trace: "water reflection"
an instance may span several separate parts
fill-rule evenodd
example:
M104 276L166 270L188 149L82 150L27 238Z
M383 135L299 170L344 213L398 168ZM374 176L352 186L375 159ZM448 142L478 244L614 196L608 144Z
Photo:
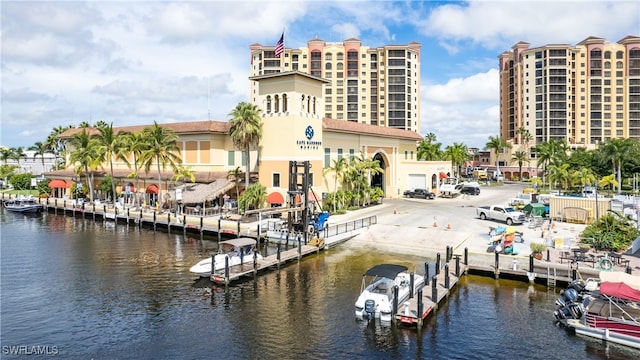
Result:
M553 325L552 314L557 293L537 285L472 276L462 277L458 286L420 330L358 321L354 318L354 303L360 291L362 274L372 266L381 263L398 263L422 274L425 261L435 262L422 256L398 255L341 246L261 274L228 287L214 285L207 279L198 279L189 273L189 267L217 250L217 240L179 233L154 232L149 229L45 213L40 217L13 216L2 211L0 215L1 246L0 339L3 345L49 344L58 346L62 358L289 358L460 358L526 358L534 347L538 358L640 358L640 352L569 334Z

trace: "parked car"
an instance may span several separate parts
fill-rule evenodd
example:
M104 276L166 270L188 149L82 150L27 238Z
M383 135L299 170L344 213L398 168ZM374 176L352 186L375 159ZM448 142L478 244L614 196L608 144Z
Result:
M461 194L474 195L478 195L480 194L480 190L479 186L464 185L460 191Z
M477 215L480 219L485 220L494 220L506 222L507 225L518 224L522 224L525 220L525 213L518 211L511 207L499 206L493 206L481 206L476 209Z
M422 189L418 188L417 189L405 191L403 195L406 197L411 198L433 199L437 196L435 194L426 189Z

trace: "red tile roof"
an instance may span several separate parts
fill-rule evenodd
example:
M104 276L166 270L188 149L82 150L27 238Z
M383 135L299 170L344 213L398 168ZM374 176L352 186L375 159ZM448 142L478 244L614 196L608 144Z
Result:
M323 130L328 131L358 134L363 134L377 136L419 141L422 140L421 135L413 131L408 130L385 127L366 124L350 121L330 119L331 118L323 118Z

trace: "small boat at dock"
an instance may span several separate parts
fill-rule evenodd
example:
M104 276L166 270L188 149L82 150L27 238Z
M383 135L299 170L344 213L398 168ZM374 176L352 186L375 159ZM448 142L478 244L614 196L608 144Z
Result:
M248 237L238 238L219 242L219 253L213 256L202 260L190 268L190 272L201 277L209 277L212 273L212 257L214 262L214 272L224 270L226 265L226 259L228 259L228 265L231 266L252 262L255 255L258 259L263 259L262 255L258 254L256 246L257 244L256 240Z
M28 198L18 198L10 200L5 202L4 205L6 209L13 212L26 213L37 213L43 211L43 205L40 204L34 199L30 197Z
M364 320L369 320L377 318L382 322L387 323L391 322L393 314L394 294L394 288L397 287L397 300L396 305L400 306L403 302L407 301L414 292L424 286L424 277L420 275L407 273L408 269L406 266L393 264L380 264L369 269L363 276L361 293L355 303L355 314L356 318Z

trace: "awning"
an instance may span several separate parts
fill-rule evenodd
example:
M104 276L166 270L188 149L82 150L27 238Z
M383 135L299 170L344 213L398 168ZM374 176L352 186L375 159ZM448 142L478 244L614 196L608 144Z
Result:
M282 204L284 203L284 199L282 195L278 192L273 192L269 194L267 198L267 203L272 204Z
M149 186L148 186L145 192L148 194L158 194L158 186L154 184L153 184Z
M67 188L67 183L63 180L58 179L54 179L50 181L48 186L51 188Z
M442 172L439 173L439 177L440 179L444 179L448 178L448 175L446 173Z
M310 190L308 193L308 202L319 202L321 201L321 197L320 199L315 192Z

